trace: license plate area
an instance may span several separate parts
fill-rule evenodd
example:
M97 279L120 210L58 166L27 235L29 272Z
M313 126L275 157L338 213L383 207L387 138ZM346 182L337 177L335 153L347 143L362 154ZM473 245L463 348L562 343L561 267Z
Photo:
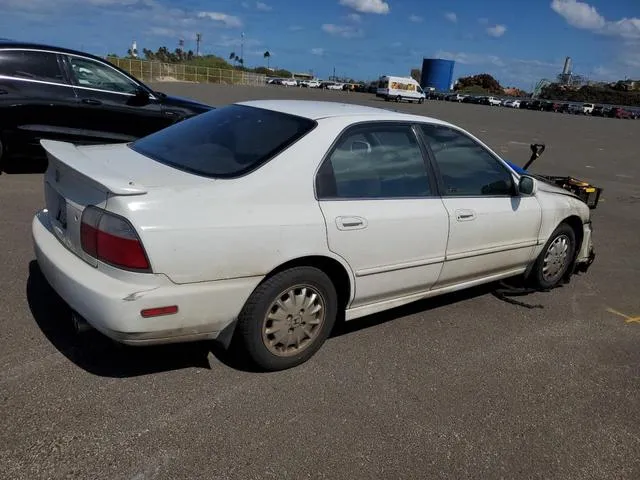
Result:
M55 211L55 217L54 217L56 221L63 230L67 230L67 203L65 198L61 194L56 194L57 199L57 203Z

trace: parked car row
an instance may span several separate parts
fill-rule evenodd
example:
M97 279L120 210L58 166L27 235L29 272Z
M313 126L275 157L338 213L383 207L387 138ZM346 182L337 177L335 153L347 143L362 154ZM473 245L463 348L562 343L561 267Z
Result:
M336 90L347 91L364 92L368 91L367 85L360 83L349 83L334 81L325 81L316 79L312 80L289 78L271 78L267 80L267 85L294 86L308 88L317 88L329 90Z
M630 119L635 119L640 118L640 109L634 109L626 107L605 105L598 105L591 103L581 103L543 100L527 98L526 99L500 98L495 96L475 95L458 93L440 92L427 92L427 98L432 99L452 102L481 104L493 106L501 106L505 107L581 115L588 115L613 118Z

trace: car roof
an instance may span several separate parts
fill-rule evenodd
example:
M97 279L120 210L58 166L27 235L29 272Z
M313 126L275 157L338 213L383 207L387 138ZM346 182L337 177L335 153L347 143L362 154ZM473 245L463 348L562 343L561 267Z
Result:
M238 102L237 105L242 105L270 110L315 120L326 118L362 116L370 116L380 120L393 120L416 121L427 122L448 125L448 123L434 118L418 115L412 115L389 109L346 103L326 101L296 100L255 100L251 101Z
M7 48L32 49L44 50L77 55L88 57L100 60L102 59L89 53L52 45L28 42L0 38L0 49Z

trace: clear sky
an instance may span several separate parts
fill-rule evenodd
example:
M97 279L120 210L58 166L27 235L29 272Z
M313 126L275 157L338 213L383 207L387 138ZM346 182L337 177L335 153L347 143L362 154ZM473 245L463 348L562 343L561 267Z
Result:
M241 34L245 34L244 47L245 65L250 66L264 65L263 54L266 49L272 54L271 65L298 71L313 71L318 77L328 77L335 67L337 74L362 79L372 79L383 74L408 75L411 68L420 66L423 56L456 59L455 76L485 72L493 74L502 84L530 88L539 78L552 77L561 70L565 56L572 56L575 72L596 80L612 80L627 77L640 79L640 0L421 0L48 0L0 0L0 37L41 42L78 49L101 55L112 53L125 54L132 41L136 39L140 53L145 48L155 49L163 45L174 50L180 37L184 38L186 48L195 50L195 32L203 33L201 51L227 57L232 50L239 54Z

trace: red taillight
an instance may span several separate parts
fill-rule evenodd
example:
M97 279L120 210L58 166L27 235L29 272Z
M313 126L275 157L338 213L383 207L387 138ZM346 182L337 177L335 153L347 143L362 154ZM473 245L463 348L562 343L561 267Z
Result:
M125 219L93 206L88 206L83 213L81 223L81 244L84 251L89 255L103 262L119 267L133 270L146 271L151 269L141 242L136 232L129 222Z

